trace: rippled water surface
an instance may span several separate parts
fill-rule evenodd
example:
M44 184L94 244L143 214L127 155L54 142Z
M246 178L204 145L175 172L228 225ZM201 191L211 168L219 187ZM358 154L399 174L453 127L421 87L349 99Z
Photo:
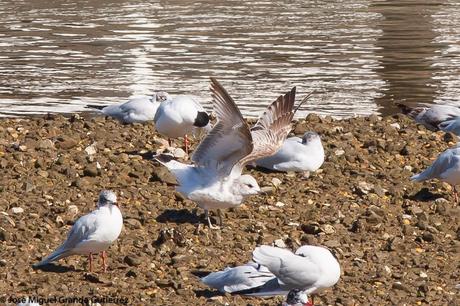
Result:
M264 1L216 0L196 1L182 0L168 1L38 0L1 0L0 5L0 116L24 115L48 112L72 112L85 110L85 104L107 104L125 101L130 96L149 94L160 89L174 94L190 94L206 105L210 105L209 76L216 76L235 99L245 115L255 115L280 94L297 85L300 95L316 91L300 115L313 112L341 117L378 112L386 114L395 112L393 101L414 105L418 103L438 103L460 105L460 0L420 1L370 1L366 0L334 1Z

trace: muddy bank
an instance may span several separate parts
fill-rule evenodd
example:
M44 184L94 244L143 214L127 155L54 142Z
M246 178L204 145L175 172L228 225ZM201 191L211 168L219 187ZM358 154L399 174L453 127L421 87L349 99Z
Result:
M18 119L2 119L0 125L0 297L6 299L13 296L32 295L43 297L99 297L128 298L130 304L163 305L278 305L283 298L265 299L223 295L201 284L193 271L212 271L247 262L255 245L277 243L294 249L303 244L325 245L336 253L343 270L341 279L335 287L319 294L315 300L317 305L452 305L458 302L459 292L454 286L460 282L459 262L460 246L459 207L454 204L450 186L436 181L421 184L409 182L409 176L429 166L438 153L455 143L451 135L430 132L403 116L356 118L338 121L312 115L296 124L294 134L301 134L306 130L313 130L321 134L327 157L321 170L307 178L300 174L265 173L254 169L248 170L270 193L250 198L241 208L224 211L224 226L219 231L196 226L204 220L204 212L174 191L174 180L163 167L156 165L151 159L151 154L164 147L165 142L155 134L153 125L122 125L110 119L53 116L44 118ZM109 250L109 273L85 273L86 258L75 256L59 261L51 271L32 270L31 265L52 251L65 237L74 220L94 208L99 191L104 188L113 189L118 195L124 218L124 228L118 241ZM273 178L280 179L281 185L274 187Z

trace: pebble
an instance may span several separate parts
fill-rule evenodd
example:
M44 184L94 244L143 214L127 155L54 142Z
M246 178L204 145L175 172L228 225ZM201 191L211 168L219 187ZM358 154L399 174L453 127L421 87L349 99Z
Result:
M11 208L12 213L17 214L19 214L24 212L24 209L21 207L15 207Z
M286 246L285 242L281 239L278 239L274 241L274 246L281 248L286 248Z
M173 152L174 157L181 159L184 159L187 155L185 151L181 148L175 148Z
M91 145L86 147L84 151L85 151L88 156L89 156L93 155L97 153L96 147L96 143L94 143Z
M134 256L128 255L124 257L124 262L130 266L138 266L142 263L141 262L140 258Z
M341 156L345 154L345 151L342 149L338 149L334 151L334 154L337 156Z
M278 188L282 183L283 182L279 179L275 177L275 178L272 179L271 182L275 188Z
M275 203L275 206L280 207L284 207L286 204L282 202L279 202L279 201Z

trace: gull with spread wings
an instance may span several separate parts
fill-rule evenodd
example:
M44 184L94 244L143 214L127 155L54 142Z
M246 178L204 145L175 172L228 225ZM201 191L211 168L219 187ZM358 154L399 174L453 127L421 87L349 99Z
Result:
M304 98L298 107L294 109L296 87L285 94L280 96L270 105L252 128L249 127L234 101L220 83L216 79L211 78L211 89L217 121L216 125L201 142L192 156L193 165L180 163L165 155L156 156L157 160L164 165L175 175L179 185L176 189L187 198L197 203L199 207L203 208L210 227L212 227L208 210L234 207L239 206L246 197L259 193L260 188L255 178L249 175L242 175L242 171L247 163L263 157L273 155L282 145L292 128L291 123L295 112L301 104L307 100L308 96Z

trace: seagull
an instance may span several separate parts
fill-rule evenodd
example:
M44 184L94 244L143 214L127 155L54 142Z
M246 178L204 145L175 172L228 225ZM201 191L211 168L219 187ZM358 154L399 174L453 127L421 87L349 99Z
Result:
M205 215L209 225L212 229L211 222L209 218L209 210L239 206L246 197L260 193L260 188L255 178L249 175L241 175L246 164L257 159L274 154L280 148L291 129L291 121L297 108L293 110L295 95L295 87L289 92L281 96L270 105L254 126L250 129L237 106L228 93L216 79L211 78L211 89L217 121L214 127L200 143L192 156L193 165L183 164L163 155L157 156L157 160L168 168L176 177L179 184L176 190L205 210ZM305 102L308 96L301 103Z
M145 96L133 98L124 103L106 106L94 105L89 105L87 107L99 109L101 113L114 118L123 123L144 123L155 120L153 119L161 103L172 99L167 92L160 91L151 96Z
M290 137L284 142L282 146L274 155L260 159L255 162L256 165L267 169L281 171L314 172L320 168L324 161L324 151L320 137L317 133L309 131L304 134L302 138L296 137Z
M451 106L447 105L434 105L431 107L419 107L411 108L403 104L397 104L397 106L401 109L402 113L414 119L418 123L423 125L430 130L435 131L439 130L438 125L443 122L453 119L456 117L460 116L460 107Z
M171 139L184 136L185 148L186 153L188 154L189 144L188 135L194 133L197 129L202 128L206 130L210 130L210 117L201 105L194 99L188 96L184 96L182 95L161 103L154 117L155 127L158 133L168 138L169 145L171 146Z
M222 271L212 273L201 279L203 283L222 292L252 296L266 297L278 295L287 295L286 305L295 305L299 303L306 306L314 304L308 301L308 295L336 284L340 277L340 264L329 250L323 247L307 245L301 247L294 253L286 249L263 245L253 250L253 261L241 266L226 269Z
M40 262L32 266L36 268L43 266L60 259L73 255L88 255L89 263L89 271L92 272L92 254L101 253L101 256L104 272L107 272L106 259L107 256L105 250L117 239L121 232L123 220L122 215L117 205L117 198L114 192L108 190L104 190L100 194L98 200L97 209L90 213L79 218L75 223L68 234L66 241L52 253Z
M436 179L435 178L448 183L453 186L453 192L456 203L459 203L458 193L455 186L460 184L460 143L456 143L458 144L452 148L446 150L439 155L432 165L422 172L411 177L411 180L414 180L418 182L432 179Z
M460 137L460 116L458 116L453 119L442 122L438 125L438 128L443 131L446 132L450 132L454 134L459 137Z

